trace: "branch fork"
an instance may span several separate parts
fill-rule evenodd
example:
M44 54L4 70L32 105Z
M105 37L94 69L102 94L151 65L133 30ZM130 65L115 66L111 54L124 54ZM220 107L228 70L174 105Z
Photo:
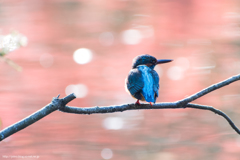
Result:
M239 74L225 80L210 86L184 99L174 102L157 103L152 105L148 104L135 105L134 103L130 104L126 104L109 106L104 107L104 106L100 107L98 106L85 108L87 107L74 107L66 106L69 102L75 99L77 97L73 93L59 100L59 95L53 98L51 103L22 120L0 131L0 141L1 141L13 134L23 129L36 122L42 118L55 111L58 110L62 112L80 114L98 114L102 113L102 114L106 113L121 112L129 110L152 109L177 109L192 108L197 109L208 110L213 112L221 116L226 119L231 127L240 135L240 131L230 118L223 112L210 106L189 103L215 90L230 84L236 81L240 80L240 74Z

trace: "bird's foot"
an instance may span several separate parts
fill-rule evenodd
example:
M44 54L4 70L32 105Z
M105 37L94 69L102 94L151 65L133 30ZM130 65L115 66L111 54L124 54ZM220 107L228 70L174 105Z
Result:
M153 106L152 102L149 102L151 106Z
M141 105L138 99L135 104L135 105L140 106Z

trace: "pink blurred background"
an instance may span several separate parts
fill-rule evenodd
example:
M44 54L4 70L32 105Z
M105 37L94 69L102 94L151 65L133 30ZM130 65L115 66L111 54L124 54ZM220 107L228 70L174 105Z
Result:
M59 94L63 97L75 91L78 98L69 103L70 106L85 107L116 105L136 102L125 90L124 85L125 79L131 68L132 59L141 54L150 54L158 58L175 59L172 63L155 67L160 76L160 95L157 102L173 102L184 98L209 86L239 73L240 67L240 5L238 1L216 0L203 1L199 0L175 0L167 1L163 0L153 1L143 0L139 1L133 0L100 0L96 1L72 0L0 0L0 35L6 35L16 30L28 38L28 45L12 52L5 56L21 66L23 70L20 73L3 61L0 61L0 117L2 129L26 117L51 102L51 99ZM50 159L56 160L81 159L148 160L200 160L204 159L219 160L238 160L240 156L240 137L228 124L223 118L209 111L189 109L177 109L175 110L154 110L128 111L120 113L85 115L68 114L56 111L23 130L11 136L0 143L0 159L8 159L13 156L30 156L24 159ZM239 128L240 81L230 85L213 92L195 101L197 103L211 106L226 112ZM23 159L19 157L13 159Z

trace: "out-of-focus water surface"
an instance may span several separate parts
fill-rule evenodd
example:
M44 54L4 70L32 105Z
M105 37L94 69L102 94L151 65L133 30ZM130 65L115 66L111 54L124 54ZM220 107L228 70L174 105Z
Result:
M239 1L224 1L208 0L207 2L199 0L174 0L170 1L160 0L156 1L114 0L110 1L104 0L93 1L75 0L50 0L46 1L36 0L0 0L0 35L6 35L15 30L25 35L28 39L28 45L12 52L5 56L21 66L23 70L20 73L3 61L0 62L0 116L2 129L26 117L51 102L51 99L59 94L63 97L75 91L78 98L69 103L70 106L85 107L115 105L126 103L135 103L134 99L125 92L124 81L131 67L132 59L136 56L142 54L150 54L158 58L175 59L170 63L155 67L161 77L158 102L172 102L190 95L212 84L216 83L239 73L240 69L240 22ZM128 111L120 113L87 115L80 115L64 113L56 111L30 126L6 139L0 143L0 159L10 159L5 156L27 156L25 159L95 159L134 160L200 160L204 159L231 160L237 160L240 156L240 138L223 118L209 111L189 109L155 110ZM239 116L240 96L240 81L213 92L195 101L196 103L212 106L225 111L240 128ZM13 159L23 159L19 157Z

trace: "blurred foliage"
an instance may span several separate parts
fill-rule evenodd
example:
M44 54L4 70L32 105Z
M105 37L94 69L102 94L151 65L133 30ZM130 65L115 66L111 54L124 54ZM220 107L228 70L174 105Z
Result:
M5 35L0 35L0 58L9 65L18 71L21 71L22 69L22 68L11 60L5 57L6 55L15 50L21 47L22 47L26 46L28 41L26 36L17 32L18 31L13 31L12 33Z

